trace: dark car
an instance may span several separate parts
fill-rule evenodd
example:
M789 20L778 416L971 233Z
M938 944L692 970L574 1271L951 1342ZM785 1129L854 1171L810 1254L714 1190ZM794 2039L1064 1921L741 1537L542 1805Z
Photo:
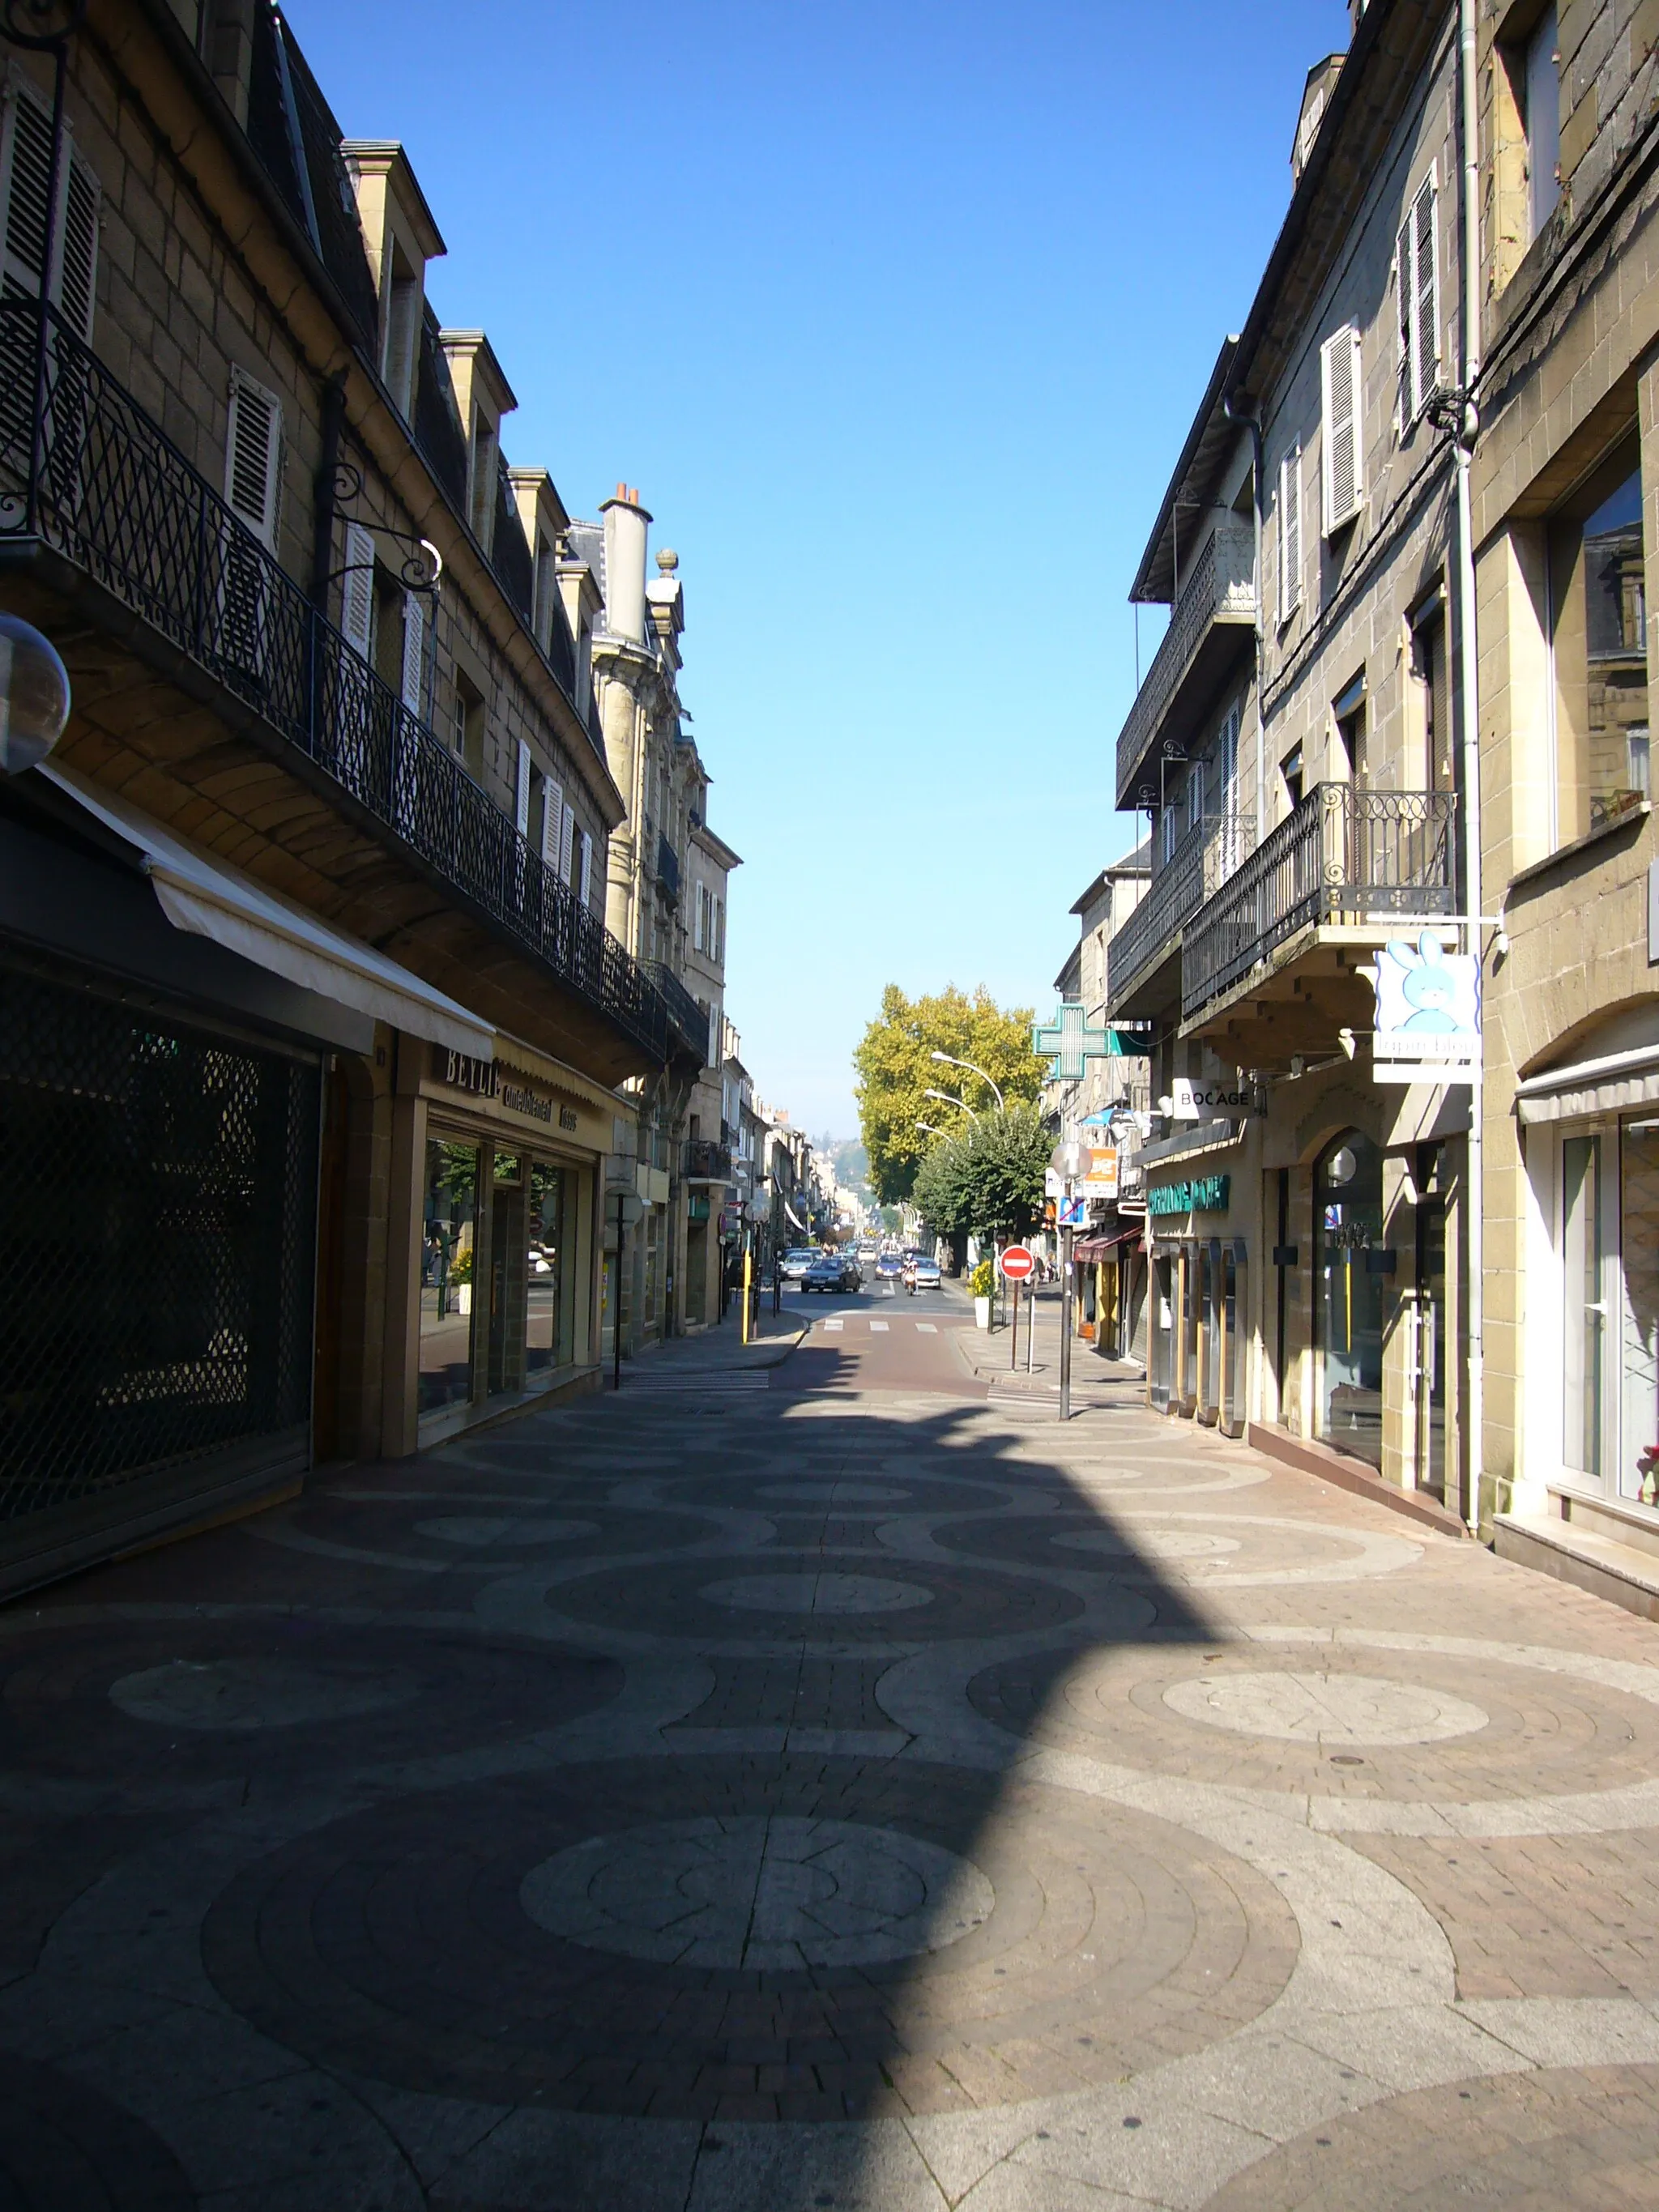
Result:
M863 1279L861 1265L858 1254L849 1249L842 1254L842 1289L850 1291L857 1291L862 1289Z
M902 1255L897 1251L884 1251L878 1258L875 1269L877 1279L884 1280L892 1280L899 1277L902 1271L903 1262Z
M815 1259L801 1279L800 1286L803 1293L815 1291L830 1292L843 1289L843 1272L842 1262L838 1254L826 1253Z

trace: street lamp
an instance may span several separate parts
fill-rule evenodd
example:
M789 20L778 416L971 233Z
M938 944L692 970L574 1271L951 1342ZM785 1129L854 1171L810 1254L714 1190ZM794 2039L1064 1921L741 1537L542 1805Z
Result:
M935 1049L929 1055L934 1062L955 1066L974 1073L987 1084L995 1096L999 1110L1006 1110L1006 1103L1000 1086L984 1070L975 1064Z
M920 1132L944 1136L948 1133L934 1126L917 1119L914 1126Z
M0 614L0 766L7 774L20 775L49 755L65 726L70 706L70 684L63 662L50 641L30 624L10 614Z
M924 1097L951 1104L969 1115L969 1118L976 1123L979 1117L963 1098L946 1093L936 1089L930 1088L924 1091Z

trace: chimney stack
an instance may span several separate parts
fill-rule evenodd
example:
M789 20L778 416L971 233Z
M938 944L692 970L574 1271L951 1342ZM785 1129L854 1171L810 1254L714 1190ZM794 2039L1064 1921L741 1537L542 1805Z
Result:
M638 490L619 483L615 495L600 505L605 524L605 583L606 629L613 635L641 643L645 641L647 540L652 517L641 505Z

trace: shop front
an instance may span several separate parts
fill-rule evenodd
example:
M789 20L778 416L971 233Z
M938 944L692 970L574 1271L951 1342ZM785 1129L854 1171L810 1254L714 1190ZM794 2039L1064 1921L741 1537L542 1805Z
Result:
M1146 1196L1150 1257L1151 1352L1148 1379L1151 1403L1163 1410L1218 1427L1229 1436L1242 1436L1246 1416L1247 1285L1249 1239L1232 1230L1233 1176L1228 1172L1176 1175L1162 1181L1149 1172Z
M1603 1508L1609 1534L1649 1530L1659 1540L1659 1044L1617 1052L1597 1050L1559 1072L1522 1084L1517 1103L1531 1206L1528 1267L1525 1474L1516 1502L1539 1510L1546 1492L1575 1519L1595 1523Z
M404 1359L389 1374L388 1451L410 1450L464 1427L597 1384L599 1360L603 1174L621 1102L613 1093L509 1036L499 1036L490 1060L401 1040L399 1108L411 1184Z

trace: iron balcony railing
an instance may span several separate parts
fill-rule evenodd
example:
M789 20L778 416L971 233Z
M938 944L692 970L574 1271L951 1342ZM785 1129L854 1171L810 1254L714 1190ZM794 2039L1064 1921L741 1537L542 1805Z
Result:
M688 1181L729 1181L732 1174L732 1157L729 1146L707 1139L687 1139L684 1158L684 1176Z
M1243 863L1182 939L1182 1010L1189 1018L1267 960L1278 947L1310 924L1389 915L1450 914L1455 908L1455 793L1359 790L1340 782L1316 786Z
M1116 753L1119 807L1129 805L1135 781L1180 684L1212 623L1254 624L1256 611L1254 524L1230 513L1220 516L1182 584L1167 629L1119 735Z
M1109 941L1106 963L1108 1015L1127 998L1136 984L1168 951L1186 923L1245 860L1255 847L1255 817L1225 813L1205 816L1191 825L1152 879L1147 893Z
M671 1012L662 992L553 871L431 730L381 681L146 413L52 311L44 339L36 302L0 304L0 548L41 541L86 573L245 704L362 807L393 839L656 1060L671 1049Z
M648 975L664 1000L672 1024L687 1047L696 1053L699 1066L708 1065L710 1016L666 965L659 962L647 963Z

